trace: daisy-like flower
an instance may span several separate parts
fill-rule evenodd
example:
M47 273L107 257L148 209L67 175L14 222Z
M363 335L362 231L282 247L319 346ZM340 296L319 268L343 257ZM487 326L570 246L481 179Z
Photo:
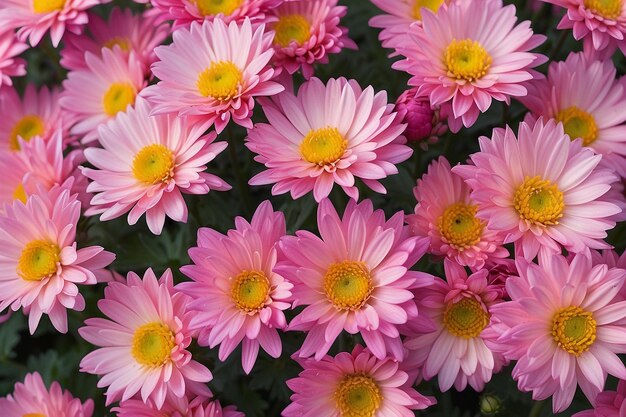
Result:
M414 194L418 202L414 214L407 216L406 220L415 235L430 238L429 252L434 255L447 257L462 265L468 266L472 268L481 269L487 259L504 258L508 256L508 252L502 245L504 238L487 227L487 222L477 217L478 206L470 198L471 189L466 185L461 177L452 173L449 162L442 156L437 160L432 162L426 174L418 180L417 185L414 189Z
M348 29L339 25L340 19L346 15L347 7L337 5L338 0L293 0L284 2L280 7L272 9L271 13L277 20L268 26L276 32L273 42L275 50L273 62L276 67L283 68L291 75L301 68L305 79L311 78L314 72L313 64L318 63L327 63L329 54L339 53L343 48L357 49L357 45L347 36Z
M49 30L53 46L57 47L66 29L70 32L78 34L82 32L83 27L88 21L86 10L99 4L107 3L111 0L3 0L0 4L0 27L19 28L18 37L24 42L27 38L32 47L36 46Z
M402 118L402 120L407 126L404 134L409 142L415 142L419 143L422 149L427 150L428 144L438 143L439 137L447 132L448 126L442 121L447 119L447 115L442 114L439 108L433 109L427 96L417 96L417 88L413 87L403 92L396 101L395 110Z
M625 270L601 264L593 266L590 254L586 252L575 255L570 264L562 255L540 254L539 265L521 260L518 264L519 277L510 277L505 284L512 301L493 306L491 310L494 331L500 335L495 346L502 350L506 358L517 361L512 373L521 391L532 391L534 400L542 400L552 396L554 413L563 411L570 405L578 385L591 402L602 391L608 373L622 379L626 378L626 369L617 354L626 353L626 325L617 323L626 317L626 302L618 295L626 278Z
M93 181L86 190L97 193L91 201L92 207L86 214L90 215L103 213L100 218L103 222L128 213L128 223L135 224L144 213L149 229L155 234L161 234L166 216L176 221L186 222L188 213L182 194L205 194L212 190L227 190L231 187L217 176L204 172L207 168L206 164L211 161L227 147L225 142L213 143L217 135L213 132L203 136L204 128L189 125L186 119L172 115L150 116L150 106L144 99L138 98L134 109L130 108L99 129L100 142L104 149L92 148L85 149L85 157L96 169L84 168L82 173Z
M318 202L328 196L336 182L352 199L358 199L359 192L355 184L355 177L361 178L368 187L379 193L386 193L386 189L378 180L398 172L396 165L411 157L412 151L406 144L406 139L402 134L405 128L398 114L393 111L393 105L388 104L386 92L375 93L371 86L363 90L355 80L330 79L326 85L315 77L301 86L297 95L287 92L278 95L274 102L264 103L263 110L270 124L258 123L249 131L246 146L258 155L254 159L269 168L249 180L251 185L275 184L271 190L274 195L290 192L294 200L313 190L314 197Z
M194 300L188 307L195 312L192 325L200 330L198 344L214 347L220 343L219 359L224 361L237 346L242 342L242 365L246 373L250 372L256 360L260 345L272 357L277 358L281 355L282 345L277 330L286 328L287 324L283 311L291 306L289 299L293 285L273 270L277 260L276 242L286 234L285 217L281 212L274 212L270 201L265 201L257 209L250 223L239 217L236 220L236 230L230 230L226 236L206 227L198 230L198 247L190 248L189 255L195 265L183 266L180 271L195 281L182 283L177 286Z
M555 119L563 124L565 132L573 140L580 138L584 144L603 156L602 163L611 167L622 176L626 178L626 108L622 105L626 98L625 86L615 79L616 71L613 61L591 61L581 53L571 53L564 62L554 62L550 65L547 79L533 80L527 84L528 96L519 98L532 112L524 119L532 125L538 117Z
M436 403L435 398L422 396L407 382L409 377L405 372L399 369L399 363L391 358L376 359L368 350L357 345L351 353L343 352L334 357L325 356L319 361L308 359L300 362L304 370L295 378L288 380L287 384L294 393L291 397L292 402L282 413L282 417L352 416L391 417L411 417L415 415L413 410L421 410Z
M217 18L214 22L206 21L202 24L194 22L189 29L180 29L174 32L172 45L157 47L155 51L160 60L153 64L152 71L161 81L156 85L146 90L146 94L155 105L154 114L174 113L180 116L189 116L208 127L214 123L216 131L220 133L232 118L235 123L248 128L252 128L251 118L255 96L271 96L284 90L283 86L273 81L274 71L268 64L274 52L271 46L273 37L272 33L265 33L263 25L253 30L250 20L246 19L240 26L235 21L228 24ZM204 45L199 50L197 45Z
M89 52L85 53L85 60L86 68L70 71L67 78L63 83L64 90L59 101L62 108L75 118L77 122L71 129L71 133L82 137L82 143L92 142L98 139L97 127L105 122L114 118L118 113L126 111L129 105L133 105L138 94L146 85L141 62L137 59L134 52L127 54L118 46L113 49L103 48L100 57Z
M105 290L105 298L98 300L98 307L109 319L91 318L85 321L86 326L79 329L80 335L89 342L102 347L85 356L80 363L80 371L102 376L97 387L107 387L106 398L107 405L119 400L124 402L136 395L145 403L151 402L157 409L161 409L168 397L181 398L187 394L212 395L204 384L212 379L212 374L205 366L194 360L187 349L195 333L190 328L191 313L187 308L188 296L174 290L171 270L167 269L158 281L152 269L148 269L142 278L133 272L128 273L127 283L110 282Z
M107 274L103 269L114 260L115 255L98 246L93 246L77 249L76 236L76 228L80 215L81 205L75 194L71 195L66 187L56 186L47 192L42 188L40 192L29 197L26 203L17 200L11 205L5 206L6 212L0 216L0 245L3 249L0 253L0 313L9 307L16 312L21 306L25 313L29 315L29 330L32 335L36 329L43 313L47 314L55 328L62 333L67 333L67 309L82 311L85 306L85 300L79 292L77 284L84 285L92 285L98 283L98 277Z
M295 236L286 236L280 241L281 260L274 269L294 284L293 293L294 307L302 305L307 307L290 322L289 330L307 331L307 335L299 353L300 357L308 357L315 354L315 360L320 360L328 351L343 329L352 334L360 333L370 351L379 359L387 358L388 353L397 360L401 360L404 354L397 327L418 315L411 289L429 285L433 277L424 273L409 270L427 250L428 239L409 236L408 228L403 226L403 213L399 212L386 222L382 209L374 211L371 201L367 200L359 204L350 201L341 220L329 200L325 199L319 203L317 222L322 239L307 231L298 231Z
M418 332L406 340L405 344L414 358L409 360L420 368L422 376L428 380L438 375L438 385L443 392L454 386L460 392L469 384L476 391L482 391L486 383L501 369L505 362L502 354L493 352L489 346L490 341L486 331L490 324L491 308L501 301L502 289L488 283L488 271L483 269L469 276L464 268L446 258L444 262L446 281L438 279L431 285L415 292L419 315L411 324L424 328L420 321L429 321L435 324L435 332Z
M470 197L478 206L477 217L487 221L487 227L506 236L505 243L515 242L516 252L531 261L541 249L554 253L561 252L561 245L571 252L580 252L588 248L602 249L611 247L602 240L606 237L606 231L614 227L616 222L610 218L621 211L618 206L608 201L605 195L618 177L608 169L598 168L601 157L588 148L583 148L581 140L572 142L564 133L562 124L550 120L545 124L540 118L533 126L520 122L518 138L509 127L505 129L494 129L492 139L485 137L479 139L481 151L470 156L474 165L457 165L451 170L464 178L472 190Z
M0 406L4 417L37 417L41 416L50 417L91 417L94 409L94 405L91 399L81 403L80 399L76 398L68 391L63 389L57 381L53 382L49 390L46 387L39 373L35 372L26 375L23 383L19 382L16 384L13 393L4 398L0 398Z
M153 402L149 400L148 403L136 399L132 399L122 402L119 407L112 408L112 411L116 412L117 417L162 417L165 415L179 417L245 417L245 415L237 410L234 406L222 407L219 401L209 401L207 397L203 396L196 396L189 400L187 396L179 398L169 396L163 406L160 410L154 406Z
M619 382L616 391L603 391L596 397L593 409L582 411L575 414L571 417L618 417L623 416L626 412L626 380L621 379Z
M162 43L169 35L169 25L157 22L154 13L143 12L134 16L130 9L123 10L115 7L111 12L108 21L103 20L100 16L94 13L90 13L86 34L69 34L64 38L65 46L61 51L61 65L69 70L87 69L84 56L87 51L100 57L102 47L111 48L117 45L126 56L130 51L134 52L136 57L142 64L145 71L149 72L150 65L157 59L153 49Z
M28 45L22 41L18 40L13 30L2 28L0 31L0 86L5 85L11 86L12 82L11 77L22 76L26 75L26 63L24 59L17 57L23 52L28 49Z
M400 54L408 58L393 64L394 68L405 71L412 75L409 84L418 87L418 95L429 96L432 106L440 106L450 116L448 122L453 133L463 126L471 127L481 112L485 112L491 105L493 99L510 103L510 97L524 96L527 92L521 83L540 75L530 69L545 62L545 56L527 52L544 42L546 36L533 34L528 21L516 25L515 5L503 6L501 0L470 0L452 3L446 7L440 8L436 15L426 8L421 8L422 26L414 25L411 30L411 41L397 47Z

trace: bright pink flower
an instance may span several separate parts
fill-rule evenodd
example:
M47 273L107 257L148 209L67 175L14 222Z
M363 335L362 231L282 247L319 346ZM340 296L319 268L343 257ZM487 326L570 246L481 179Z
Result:
M282 417L354 416L389 417L412 417L416 414L411 410L421 410L436 403L433 397L426 397L417 392L408 381L408 374L399 369L399 363L391 358L378 359L367 350L357 345L351 353L342 352L334 357L324 355L319 362L311 359L299 361L304 369L296 378L288 380L287 384L294 393L291 397L292 402L282 413Z
M314 354L317 361L323 357L343 330L351 334L360 333L370 351L379 359L385 359L388 354L401 361L404 353L399 335L398 327L417 316L417 309L410 289L430 285L433 277L424 273L409 270L427 250L428 239L409 236L408 228L403 226L403 213L399 212L386 222L383 210L374 211L371 201L367 200L359 204L350 201L341 220L330 200L324 199L319 204L317 222L321 238L307 231L298 231L295 236L286 236L280 241L281 259L275 270L294 284L293 293L294 307L302 305L307 307L291 321L289 329L309 332L299 353L300 357L308 357Z
M5 85L11 86L12 82L11 77L22 76L26 75L26 61L18 57L21 53L28 49L28 44L18 40L13 30L4 28L0 30L0 86Z
M161 409L156 408L153 402L149 400L148 403L136 399L132 399L122 402L119 407L112 408L112 411L116 412L117 417L162 417L165 415L172 417L245 417L245 415L237 410L234 406L222 407L219 401L209 401L207 397L203 396L196 396L191 401L185 396L181 398L167 397L166 401Z
M451 170L464 178L472 190L471 198L478 206L477 217L485 220L489 229L502 233L506 236L505 243L515 242L517 253L531 261L541 249L554 253L561 253L561 245L571 252L582 252L586 247L600 249L610 247L603 241L607 231L616 225L612 217L620 211L618 206L608 201L605 195L617 178L610 170L597 167L601 157L588 148L583 148L581 140L572 142L564 133L562 124L549 120L546 124L540 119L533 125L521 122L517 139L512 129L494 129L492 139L485 137L479 138L481 151L470 156L473 165L458 165Z
M79 292L77 284L84 285L92 285L98 283L98 277L107 274L103 269L114 260L115 255L98 246L93 246L77 249L76 230L82 204L64 187L56 186L48 191L42 188L37 194L30 196L25 204L18 200L5 207L6 213L0 216L0 268L0 313L8 307L15 311L22 307L24 312L29 315L29 328L32 335L36 329L43 313L47 314L55 328L62 333L68 332L66 308L81 311L85 308L85 300Z
M538 265L522 260L518 261L519 277L512 277L507 280L506 287L511 300L492 307L492 330L500 336L495 346L503 352L506 358L517 361L512 374L521 391L533 391L533 399L542 400L552 396L554 413L563 411L570 405L578 385L591 402L602 391L608 373L622 379L626 378L626 369L617 354L626 353L626 325L618 323L626 317L626 302L618 295L626 278L626 271L601 264L594 266L588 252L575 255L570 264L564 256L540 253Z
M284 214L274 211L270 202L265 200L257 209L250 223L239 217L235 220L236 228L223 235L212 229L202 227L198 232L198 246L190 249L189 254L194 264L182 267L180 271L195 281L181 283L178 287L194 300L188 307L194 312L192 326L200 330L198 338L199 344L214 347L220 344L219 359L224 361L238 345L242 342L242 364L245 372L249 373L255 363L260 345L272 357L279 358L283 349L277 329L286 329L287 323L283 311L291 306L289 300L293 286L273 270L277 260L276 244L280 238L286 234Z
M429 253L438 256L443 256L453 260L457 263L481 270L486 260L496 258L504 258L508 256L508 252L502 245L505 238L487 227L487 222L477 217L478 206L470 198L471 189L465 184L460 176L452 173L449 162L442 156L437 160L432 162L427 171L417 182L414 192L418 204L415 208L415 214L409 215L405 218L413 234L430 239Z
M287 92L278 95L273 102L263 102L263 110L270 124L258 123L249 131L246 146L258 155L254 159L269 168L249 180L251 185L275 184L271 190L274 195L290 192L293 199L298 198L311 191L318 202L328 196L336 182L352 199L358 199L359 191L355 184L355 177L360 177L368 187L379 193L386 193L386 189L378 180L398 172L396 165L410 157L412 151L406 144L406 139L402 134L405 127L387 100L386 92L375 93L371 86L363 90L355 80L330 79L326 86L316 77L301 86L297 95Z
M582 411L575 414L571 417L620 417L626 415L626 381L622 379L618 382L617 391L604 391L597 395L593 409Z
M187 309L188 297L174 289L171 270L167 269L158 281L152 269L148 269L142 278L133 272L128 273L127 283L110 282L105 290L105 298L98 300L98 307L109 319L91 318L85 321L86 326L79 329L80 335L89 342L102 347L85 356L80 363L80 371L102 376L98 384L99 388L106 387L106 405L119 400L123 402L136 396L144 402L152 401L157 409L161 409L167 397L183 398L187 393L211 396L210 392L204 384L212 379L211 373L205 366L194 360L187 349L195 333L190 328L190 322L194 313Z
M419 142L422 149L426 150L428 145L438 142L439 137L447 132L447 125L441 120L448 118L439 111L439 109L433 109L427 97L421 97L417 95L417 88L414 87L403 92L396 101L395 111L400 115L407 127L404 133L409 142Z
M189 29L182 28L173 32L173 44L158 47L155 51L160 60L153 64L152 72L162 81L146 90L147 97L155 103L153 114L174 113L180 116L189 116L208 127L214 123L216 131L220 133L232 118L235 123L248 128L252 128L251 118L255 102L253 97L274 95L284 90L283 86L273 81L274 70L267 65L275 52L271 46L273 35L264 33L263 25L253 30L249 18L239 25L234 21L227 25L220 18L212 22L206 21L202 24L194 22ZM204 45L199 50L197 45Z
M128 223L135 224L145 213L148 226L153 233L160 234L167 216L176 221L186 222L188 213L182 194L205 194L212 190L227 190L231 187L217 176L204 172L207 168L206 164L211 161L227 147L225 142L213 143L216 137L214 132L204 135L204 128L189 125L186 119L170 115L150 116L150 105L143 99L138 97L134 109L130 108L99 129L100 142L104 149L90 148L85 150L86 159L97 169L83 168L84 175L93 180L86 191L98 193L91 199L92 208L85 213L90 215L103 213L100 219L104 221L116 218L128 212Z
M405 71L413 76L408 84L418 87L419 96L428 96L433 106L440 106L445 113L450 115L448 122L453 133L460 130L461 126L469 127L474 124L480 113L484 112L492 105L492 99L509 103L510 97L524 96L527 92L522 82L540 75L530 69L545 62L546 57L528 51L543 43L545 36L533 34L528 21L516 25L515 6L511 5L503 7L501 0L469 0L460 2L453 2L449 6L440 8L436 15L426 8L422 8L422 25L414 25L411 29L411 40L397 47L400 54L408 58L393 64L394 68Z
M80 399L74 398L70 392L66 390L64 391L58 382L54 381L48 391L39 373L35 372L26 375L23 383L19 382L15 384L14 392L6 397L0 399L0 407L3 417L35 417L39 416L52 417L91 417L93 413L94 405L91 399L81 403Z

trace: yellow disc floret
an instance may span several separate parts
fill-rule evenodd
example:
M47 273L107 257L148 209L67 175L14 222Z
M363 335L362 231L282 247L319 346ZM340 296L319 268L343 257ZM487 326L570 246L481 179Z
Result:
M282 47L287 47L293 41L295 41L297 45L301 45L310 38L310 29L311 29L309 21L303 16L298 14L293 14L289 15L285 15L280 17L274 28L275 32L274 43Z
M111 117L122 111L126 111L128 105L132 105L134 103L137 92L134 86L128 83L112 83L104 95L102 101L104 112Z
M25 414L21 417L47 417L43 414L39 413L28 413L26 414Z
M270 282L263 271L253 270L244 270L234 278L231 290L231 298L239 309L248 313L256 312L264 307L268 298L270 290Z
M514 195L514 206L520 217L534 225L548 226L559 224L559 219L563 216L564 206L564 196L557 186L548 180L544 180L538 176L526 178L523 184L519 186Z
M336 308L344 310L356 310L361 308L368 300L373 290L373 285L368 267L364 262L348 261L336 263L330 265L324 277L323 288L328 299Z
M104 42L102 46L106 48L113 49L114 46L119 46L121 50L126 52L130 51L131 47L131 43L129 39L128 38L118 37L114 37Z
M56 273L60 262L60 249L57 244L44 240L36 240L28 243L22 251L18 261L17 272L20 277L27 281L40 281L45 278L49 277Z
M477 206L458 203L448 207L440 217L437 222L438 229L442 235L451 246L458 250L463 250L471 247L480 241L484 225L483 222L476 218Z
M61 10L65 7L66 0L33 0L33 12L41 14L48 13Z
M606 19L613 20L617 18L622 14L623 4L623 0L584 0L584 6L595 14Z
M380 407L383 400L380 389L375 380L366 374L360 373L346 375L340 382L333 395L336 405L341 417L373 417Z
M164 365L171 359L171 352L175 345L175 340L174 335L170 328L164 324L156 322L152 322L141 326L136 329L133 336L132 345L132 355L139 364L150 367L156 367Z
M23 183L20 182L16 188L15 189L13 194L13 198L14 200L18 200L24 203L28 202L27 201L27 195L24 188Z
M207 16L211 16L215 15L220 14L227 16L231 14L242 4L243 0L193 0L202 15Z
M422 16L421 9L426 8L436 13L444 2L444 0L415 0L412 7L412 14L415 20L422 21Z
M455 336L462 337L467 339L477 337L489 323L490 319L489 315L480 302L473 298L469 298L465 297L455 303L448 304L444 312L443 323L448 332Z
M348 143L342 136L337 128L326 127L321 129L313 130L304 138L300 145L300 152L303 158L308 162L322 166L332 164L338 161L343 155L347 147Z
M459 80L474 81L483 77L488 71L492 62L492 58L479 42L471 39L458 40L453 39L445 50L443 60L449 77Z
M220 101L228 101L237 95L240 91L242 76L240 69L233 63L229 61L220 61L212 63L209 67L199 74L197 82L198 91L205 97L210 97Z
M20 119L14 126L9 135L9 149L16 151L20 150L20 146L18 140L20 136L23 140L28 141L35 136L42 136L45 132L45 126L43 121L38 115L27 115Z
M558 121L562 123L565 133L569 135L571 140L582 138L584 146L589 146L598 138L598 128L594 118L592 115L574 106L573 106L559 112L555 118Z
M571 306L559 310L553 317L552 326L552 336L560 348L573 355L578 356L590 349L596 338L596 322L591 313L586 311L579 307Z
M133 161L132 172L136 179L146 184L155 184L168 182L173 176L173 169L175 162L174 154L166 147L160 144L153 144L142 148L136 155Z

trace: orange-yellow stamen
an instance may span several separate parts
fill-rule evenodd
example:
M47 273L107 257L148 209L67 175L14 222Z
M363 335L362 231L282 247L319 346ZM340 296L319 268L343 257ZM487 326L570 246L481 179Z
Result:
M533 177L526 177L524 183L519 186L514 195L514 206L520 217L524 220L536 225L545 226L555 225L559 223L559 219L563 217L564 205L564 196L557 186L548 180L544 180L538 176Z
M487 74L492 62L492 58L489 54L479 42L471 39L458 40L454 39L450 43L445 50L443 60L449 77L459 80L474 81L480 79Z
M458 203L448 207L440 217L437 222L438 229L442 235L451 246L458 250L462 250L470 248L479 242L481 237L484 226L483 222L476 218L477 206Z
M374 379L368 375L363 373L356 373L345 376L338 385L333 395L336 405L341 417L374 417L377 411L381 406L383 399L380 388Z
M584 0L584 6L595 14L606 19L613 20L617 18L622 14L623 4L623 0Z
M20 277L27 281L40 281L45 278L49 277L56 273L60 262L60 249L57 244L43 240L36 240L28 243L22 251L18 261L17 272Z
M211 66L199 74L197 82L197 88L201 95L205 97L211 97L220 101L227 101L235 97L240 91L243 75L239 68L233 62L227 61L213 62Z
M105 93L102 100L104 112L111 117L115 116L119 112L126 111L128 105L132 105L134 103L137 92L135 88L130 83L113 83Z
M552 336L560 348L573 355L578 356L590 349L596 338L596 322L591 313L586 311L579 307L571 306L559 310L554 316L552 326Z
M174 154L166 146L159 144L154 144L142 148L136 155L133 161L132 172L136 179L146 184L155 184L168 182L173 176L173 169L175 162Z
M21 149L18 140L20 136L23 140L27 141L36 136L42 136L45 132L45 126L42 118L36 115L27 115L20 119L14 126L9 135L9 147L11 150L18 151Z
M215 15L220 14L227 16L231 14L242 4L243 0L193 0L201 14L204 16L211 16Z
M368 266L364 262L346 261L337 263L331 264L325 274L323 286L326 295L331 303L337 308L343 310L356 310L361 308L368 300L373 290L373 285Z
M268 298L270 290L270 282L263 271L251 270L244 270L234 278L231 290L231 297L237 307L241 310L247 313L257 312L264 307Z
M466 297L457 302L449 304L444 311L443 323L448 332L456 336L469 339L479 336L482 331L489 323L490 317L481 304L475 299Z
M436 13L444 2L444 0L415 0L412 7L412 14L415 20L422 21L422 8L426 8Z
M288 47L293 40L297 45L301 45L310 38L310 31L311 27L309 21L304 16L297 14L292 14L290 15L285 15L280 17L274 28L275 32L274 43L282 47Z
M60 10L64 8L66 0L33 0L33 11L36 13L42 14Z
M348 143L342 136L337 128L326 127L321 129L313 130L304 138L300 145L300 152L303 158L308 162L322 166L332 164L338 161L343 155L347 147Z
M594 118L592 115L574 106L573 106L559 112L556 116L556 120L562 123L565 133L569 135L571 140L582 138L583 144L585 146L591 145L598 138L598 128Z
M141 326L136 329L133 336L132 347L132 355L139 364L150 367L159 367L171 360L171 352L175 345L175 340L174 335L170 328L164 324L156 322L152 322Z

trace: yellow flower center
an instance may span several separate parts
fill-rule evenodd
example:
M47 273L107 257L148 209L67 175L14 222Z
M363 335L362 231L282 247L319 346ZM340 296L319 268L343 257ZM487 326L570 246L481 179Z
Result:
M43 135L45 131L45 126L43 121L38 115L26 115L16 123L9 135L9 147L11 150L18 151L21 149L18 140L20 136L23 140L28 141L33 137Z
M480 241L483 229L483 224L480 220L476 218L477 206L458 203L447 208L437 222L438 229L452 247L458 250L463 250L471 247Z
M579 307L571 306L559 310L554 316L552 323L552 336L560 348L573 355L578 356L587 351L594 342L596 338L596 322L591 313L586 311Z
M195 3L201 14L205 16L210 16L219 14L223 14L227 16L233 13L241 4L244 0L194 0Z
M130 83L113 83L105 93L102 100L104 111L110 117L114 116L121 111L126 111L128 105L132 105L134 103L137 91Z
M147 184L157 184L160 182L166 183L173 177L174 157L173 153L166 146L159 144L154 144L142 148L136 155L133 161L132 172L136 179Z
M381 405L383 399L381 394L380 389L374 379L367 375L362 373L346 375L339 384L334 393L334 398L336 405L341 417L373 417Z
M163 365L169 361L171 356L171 352L175 345L175 338L173 333L169 327L162 323L154 322L138 327L134 332L132 344L132 354L134 358L139 364L152 367L157 367Z
M563 194L558 188L556 184L552 184L549 180L543 180L538 176L533 177L526 177L525 181L516 191L514 197L514 206L520 217L524 220L531 222L532 224L545 226L559 224L558 220L563 216L564 206L564 198Z
M412 10L412 14L415 20L422 20L421 8L426 8L436 13L444 2L444 0L416 0L413 4Z
M293 40L300 46L310 38L310 23L304 16L297 14L293 14L291 15L287 15L280 17L274 28L276 35L275 33L274 43L282 47L287 47Z
M460 40L453 39L446 48L444 54L444 64L447 69L449 77L459 80L474 81L483 77L489 69L492 63L492 59L488 52L483 48L479 42L469 39Z
M33 0L33 9L35 13L39 13L41 14L48 13L59 10L63 9L67 0Z
M324 277L324 282L323 287L328 299L336 308L344 310L356 310L361 308L368 300L373 290L373 286L368 266L363 262L347 261L331 264Z
M18 200L24 203L28 202L27 201L27 195L24 188L23 183L19 183L15 190L14 189L13 198L14 200Z
M571 140L582 138L584 146L589 146L598 138L598 128L594 118L592 115L574 106L573 106L559 112L556 117L556 120L562 123L565 133L569 135Z
M623 0L584 0L584 6L595 14L600 16L606 19L615 19L620 16L622 11L623 5Z
M201 95L205 97L211 97L220 101L226 101L231 99L239 93L242 79L242 74L238 67L233 63L229 61L221 61L210 64L212 65L200 73L197 82L197 87Z
M27 281L39 281L56 273L60 259L60 249L58 245L44 240L36 240L28 243L22 251L18 261L17 272L20 277Z
M340 133L337 128L326 127L321 129L313 130L304 138L300 145L300 151L303 158L307 161L321 166L335 163L342 157L347 147L348 142L343 137Z
M258 311L263 308L268 297L270 289L270 283L263 271L254 270L250 271L245 270L235 277L231 290L231 296L237 307L241 310L249 313Z
M121 50L126 52L130 51L131 47L131 44L129 39L121 37L113 37L105 42L102 46L106 48L113 49L114 46L119 46Z
M448 332L455 336L461 337L467 339L477 337L489 323L490 317L481 304L475 298L463 298L459 301L448 305L444 312L443 321L444 325Z
M26 414L25 414L21 417L47 417L43 414L39 413L28 413Z

